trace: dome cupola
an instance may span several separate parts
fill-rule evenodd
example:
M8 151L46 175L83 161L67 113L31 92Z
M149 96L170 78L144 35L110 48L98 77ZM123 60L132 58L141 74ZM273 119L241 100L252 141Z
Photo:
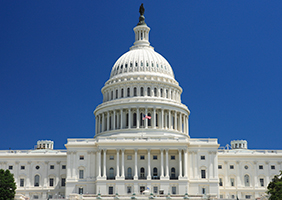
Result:
M112 68L110 78L106 81L105 85L102 89L103 99L103 103L98 105L94 112L96 119L96 132L95 137L114 137L118 138L137 137L176 137L186 139L189 137L188 119L190 112L187 107L181 103L181 97L182 89L174 77L173 71L167 60L161 55L154 50L149 41L149 33L150 29L145 22L144 12L145 10L142 3L139 10L140 14L138 25L134 28L135 36L135 40L134 44L129 51L124 54L117 60Z

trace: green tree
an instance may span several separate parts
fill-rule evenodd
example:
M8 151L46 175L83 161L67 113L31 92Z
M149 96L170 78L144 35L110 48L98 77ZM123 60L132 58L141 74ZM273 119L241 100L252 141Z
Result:
M0 200L13 200L15 195L16 185L14 179L13 174L11 174L9 170L6 170L0 169Z
M280 174L275 176L274 177L273 181L270 182L267 188L268 189L267 194L269 194L270 195L269 200L281 200L282 198L282 171L280 171Z

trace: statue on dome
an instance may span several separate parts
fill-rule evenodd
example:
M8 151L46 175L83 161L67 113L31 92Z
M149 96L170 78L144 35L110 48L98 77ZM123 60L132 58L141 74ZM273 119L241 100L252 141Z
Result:
M140 16L144 15L145 10L143 4L144 3L142 3L139 9Z
M143 7L143 3L142 3L139 9L140 16L139 19L139 23L136 25L146 25L145 20L144 14L145 10L144 5Z

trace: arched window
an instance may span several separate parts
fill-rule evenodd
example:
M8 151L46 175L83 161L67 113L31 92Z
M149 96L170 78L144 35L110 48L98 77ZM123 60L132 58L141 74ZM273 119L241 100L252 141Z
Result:
M156 98L157 94L157 88L154 88L154 95Z
M138 88L134 87L134 96L137 96L137 89Z
M144 88L142 86L140 89L140 96L144 96Z
M109 178L114 178L114 168L111 167L109 170Z
M175 168L173 166L171 169L171 178L175 178L176 176L175 172Z
M142 166L142 168L140 168L140 178L145 178L145 170Z
M244 178L245 186L250 186L250 179L249 175L245 175Z
M140 127L143 128L144 128L144 122L143 117L143 113L140 113Z
M113 117L109 116L109 130L113 129L112 128L112 118Z
M118 97L118 90L116 90L116 100Z
M128 178L132 178L132 169L129 167L127 170L127 176Z
M148 87L147 90L147 96L151 96L150 91L150 87Z
M156 112L155 120L156 118L155 122L156 120L156 127L158 127L158 114Z
M113 91L111 91L111 100L113 100Z
M136 127L137 125L137 114L135 112L133 115L133 127Z
M151 126L151 119L148 119L148 126ZM149 112L148 115L149 116L151 117L151 114Z
M173 91L171 91L171 99L173 99Z
M158 176L158 170L155 166L155 168L153 168L153 176L156 177Z
M168 129L169 127L170 129L169 124L170 119L168 114L167 117L167 122L166 126Z
M163 97L163 89L160 89L160 97Z
M126 127L128 127L129 123L129 114L127 112L126 117Z
M35 175L34 180L34 185L35 187L39 187L40 181L39 183L40 179L39 175Z
M79 179L84 179L84 170L79 170Z
M166 90L166 98L168 98L168 90Z
M130 88L127 88L127 97L130 97Z
M121 98L125 97L124 96L124 89L122 87L121 92Z

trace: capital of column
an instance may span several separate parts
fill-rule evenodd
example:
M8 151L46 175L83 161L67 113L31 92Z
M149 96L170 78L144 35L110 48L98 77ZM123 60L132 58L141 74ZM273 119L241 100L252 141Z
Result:
M59 165L61 162L62 161L59 161L55 162Z
M236 164L240 164L240 161L236 161Z
M16 164L19 164L21 162L19 161L15 161Z
M269 164L269 161L265 161L266 164Z
M252 162L256 165L258 162L257 161L254 161Z
M49 161L45 161L45 164L49 164Z

